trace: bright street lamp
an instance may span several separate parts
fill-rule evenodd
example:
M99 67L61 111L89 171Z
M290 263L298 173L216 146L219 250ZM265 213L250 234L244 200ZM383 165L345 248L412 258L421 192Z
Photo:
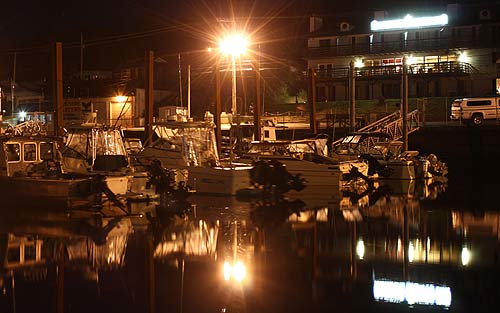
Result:
M224 38L220 43L220 48L221 52L227 55L231 55L232 67L232 103L231 112L233 115L237 114L236 101L236 58L245 52L248 42L245 36L241 34L234 34Z
M234 34L223 39L220 43L220 48L223 53L227 55L228 54L232 55L233 57L238 56L246 51L246 48L248 43L247 38L246 38L241 34Z
M236 58L246 51L247 44L247 40L245 36L241 34L233 34L226 37L221 41L219 46L222 53L227 55L231 55L232 67L232 87L231 96L232 102L231 108L232 118L237 117L236 96L237 98L236 87ZM230 159L232 163L233 157L233 130L231 129L230 132ZM232 120L231 122L231 128L232 128Z

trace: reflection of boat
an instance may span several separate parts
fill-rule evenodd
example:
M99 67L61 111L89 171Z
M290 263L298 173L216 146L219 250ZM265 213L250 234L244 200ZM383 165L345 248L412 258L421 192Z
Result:
M83 265L98 269L104 269L123 265L128 239L132 229L131 219L122 217L108 218L99 218L89 213L78 219L69 218L65 213L50 213L39 211L32 212L3 212L0 221L0 269L0 276L10 276L13 280L16 273L23 273L24 279L29 279L32 274L38 279L47 279L47 268L52 265L61 263Z
M96 188L96 181L90 178L73 178L63 173L64 169L61 165L61 159L57 142L52 138L40 135L34 136L3 136L0 140L0 193L2 197L2 208L15 208L22 207L29 208L34 206L66 209L84 206L89 207L97 205L101 191Z
M199 193L235 195L238 190L246 188L250 186L249 170L251 167L247 165L223 164L219 160L215 139L214 124L210 122L168 122L155 125L155 133L160 138L142 150L137 156L139 162L146 163L156 159L160 160L163 167L180 170L180 180L186 180L189 186Z
M198 258L205 257L212 260L216 258L217 241L219 228L219 224L200 220L196 222L192 219L175 215L170 220L167 226L162 229L161 238L157 244L154 253L154 257L158 259L176 258L181 255L185 257Z

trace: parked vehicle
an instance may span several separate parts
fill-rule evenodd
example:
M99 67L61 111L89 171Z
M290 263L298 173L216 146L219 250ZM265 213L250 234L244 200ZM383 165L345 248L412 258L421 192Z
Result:
M450 118L453 120L458 120L463 121L468 124L477 125L481 125L483 122L483 120L492 119L498 119L500 116L500 97L490 97L488 98L469 98L457 99L452 103L451 110L451 114Z

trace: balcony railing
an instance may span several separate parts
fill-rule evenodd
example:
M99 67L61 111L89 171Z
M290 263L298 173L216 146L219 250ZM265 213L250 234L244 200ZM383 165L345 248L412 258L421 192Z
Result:
M478 36L473 36L469 35L455 38L439 38L429 39L407 40L408 41L400 40L383 42L369 43L367 38L365 42L351 44L326 46L327 47L309 47L309 58L328 57L356 55L364 55L384 53L404 53L422 51L431 51L464 48L484 48L495 47L500 38L486 38Z
M449 74L455 75L460 74L471 74L476 70L468 63L452 61L447 62L419 63L409 65L409 75ZM363 78L364 77L385 77L398 75L402 75L402 65L388 65L386 66L366 66L362 68L355 68L355 77ZM349 67L336 67L332 68L321 69L316 71L316 78L320 80L329 79L344 79L348 77L349 73Z

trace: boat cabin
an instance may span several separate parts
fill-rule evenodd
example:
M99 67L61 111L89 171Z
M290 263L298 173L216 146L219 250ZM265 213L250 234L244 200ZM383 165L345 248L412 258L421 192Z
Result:
M117 129L89 126L70 129L66 135L65 140L65 145L61 150L64 166L68 171L73 173L106 172L112 172L124 170L129 167L129 159L121 132Z
M15 136L11 137L6 137L1 141L0 158L0 176L27 176L46 175L51 171L55 171L59 160L59 155L56 153L58 144L49 138L40 138L30 137Z
M288 141L284 140L274 141L262 141L260 142L256 141L252 142L249 150L247 154L249 155L264 156L278 155L283 156L290 156L303 159L304 155L327 156L327 145L328 135L319 135L315 138Z

